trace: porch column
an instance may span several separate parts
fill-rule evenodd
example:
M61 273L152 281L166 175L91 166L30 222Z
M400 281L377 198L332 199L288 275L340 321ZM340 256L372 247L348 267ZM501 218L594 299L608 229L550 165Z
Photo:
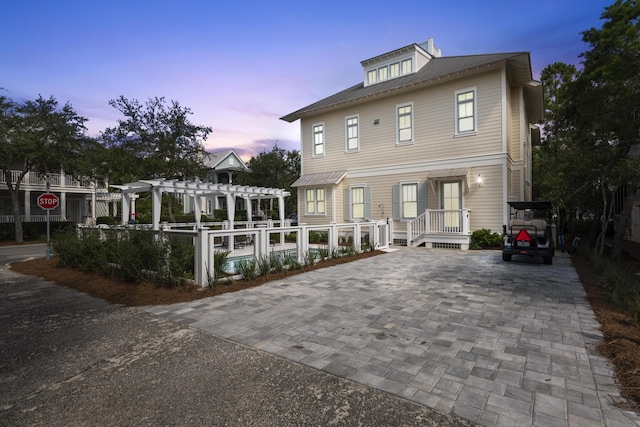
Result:
M60 211L61 221L66 221L67 219L67 215L66 196L66 192L62 191L60 194Z
M121 224L124 225L128 223L128 221L130 213L130 207L132 200L131 193L127 192L122 192L122 204L121 211L122 209L121 216Z
M160 187L154 187L152 190L152 225L154 231L158 231L160 227L159 227L161 215L162 190Z
M137 219L135 218L136 208L136 200L138 197L139 196L135 193L132 193L130 199L130 211L131 212L127 213L127 218L128 218L130 214L134 214L134 215L133 219Z
M95 183L92 183L91 205L91 216L93 220L93 224L95 224L96 214L96 188Z
M31 220L31 205L30 201L31 195L31 191L29 190L25 190L24 209L24 221L26 222L30 222Z

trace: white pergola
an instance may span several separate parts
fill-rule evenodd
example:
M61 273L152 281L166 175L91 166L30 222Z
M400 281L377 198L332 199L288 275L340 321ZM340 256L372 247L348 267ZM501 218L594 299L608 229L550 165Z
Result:
M285 218L284 197L291 195L288 191L280 189L230 184L217 184L200 182L157 179L153 180L143 180L122 185L111 185L109 186L120 190L122 194L122 225L127 223L131 210L132 195L142 192L152 192L152 222L154 231L160 229L160 220L162 193L181 194L192 196L194 201L194 210L196 225L200 227L200 219L202 211L202 197L215 196L225 196L227 201L227 215L230 227L234 229L235 207L236 198L241 197L247 201L247 217L250 221L252 216L251 207L251 200L262 199L278 199L279 213L281 221Z

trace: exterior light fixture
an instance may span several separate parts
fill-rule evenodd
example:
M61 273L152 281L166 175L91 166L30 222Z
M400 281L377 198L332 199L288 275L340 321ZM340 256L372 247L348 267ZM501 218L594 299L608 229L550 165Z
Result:
M477 177L476 181L479 187L480 186L481 186L483 182L483 178L480 173Z
M380 122L380 120L378 119L374 119L374 125L378 125Z

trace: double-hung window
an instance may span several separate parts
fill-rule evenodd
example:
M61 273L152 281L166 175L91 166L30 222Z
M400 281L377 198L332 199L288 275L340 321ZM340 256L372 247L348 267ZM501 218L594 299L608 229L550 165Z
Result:
M359 137L358 116L352 116L345 119L346 135L346 151L357 151L359 148Z
M402 218L408 219L418 217L418 183L409 183L407 184L401 184L401 212Z
M306 190L306 214L325 214L325 192L324 188L311 188Z
M413 141L413 104L405 104L403 105L397 105L397 144L409 143Z
M365 219L365 202L364 198L365 196L364 191L364 187L352 187L351 190L351 214L352 219Z
M320 123L321 124L314 124L312 127L313 156L322 156L325 154L324 133L324 124Z
M462 134L476 131L476 102L475 89L467 89L465 90L457 91L455 95L456 105L456 134Z

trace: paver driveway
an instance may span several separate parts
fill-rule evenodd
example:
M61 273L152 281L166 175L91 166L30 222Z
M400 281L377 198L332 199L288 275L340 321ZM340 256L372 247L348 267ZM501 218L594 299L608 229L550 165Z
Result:
M610 369L595 348L602 335L578 278L566 255L558 254L552 267L527 258L504 264L498 251L456 251L403 248L394 252L300 275L236 293L170 306L146 307L148 311L248 346L260 349L485 425L541 425L610 426L640 424L635 414L617 408L611 403L621 400Z

